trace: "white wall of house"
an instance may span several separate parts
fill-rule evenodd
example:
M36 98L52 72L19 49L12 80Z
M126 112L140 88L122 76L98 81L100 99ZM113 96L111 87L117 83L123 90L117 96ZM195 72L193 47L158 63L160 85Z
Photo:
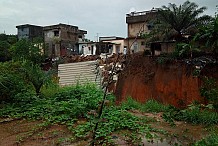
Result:
M113 48L112 53L118 54L119 53L123 53L124 46L127 46L124 39L119 39L115 40L106 40L102 42L108 42L113 43Z
M79 54L88 55L96 55L96 44L94 43L82 43L80 44L79 45Z

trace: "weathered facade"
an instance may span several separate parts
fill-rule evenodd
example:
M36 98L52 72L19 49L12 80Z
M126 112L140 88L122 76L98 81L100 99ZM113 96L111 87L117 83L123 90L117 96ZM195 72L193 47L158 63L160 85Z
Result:
M112 37L101 37L99 38L100 42L108 43L112 43L112 52L110 52L116 54L123 53L124 46L125 48L127 45L127 43L125 39L120 37L116 37L114 36Z
M45 49L45 53L49 56L53 58L56 57L64 56L68 55L77 54L79 53L78 43L80 39L84 39L85 35L86 33L87 35L87 31L81 30L76 26L69 25L65 24L56 24L58 25L45 26L43 29L44 33Z
M107 55L112 54L113 48L114 43L109 42L105 42L99 41L101 42L80 42L79 45L79 54L82 55L80 54L87 55L96 55L107 54L109 54Z
M151 11L133 12L130 13L126 15L126 20L128 32L128 36L126 39L127 43L127 47L130 52L137 52L146 50L150 49L150 47L146 45L146 41L145 38L142 37L142 35L150 32L152 28L152 24L149 23L149 19L150 20L156 16L157 12L156 10L151 10Z
M18 38L19 40L23 39L27 39L31 41L32 41L37 38L43 38L43 27L41 26L26 24L22 25L18 25L17 27L16 25Z
M85 55L96 55L97 43L95 42L79 42L79 54L82 55L82 54Z

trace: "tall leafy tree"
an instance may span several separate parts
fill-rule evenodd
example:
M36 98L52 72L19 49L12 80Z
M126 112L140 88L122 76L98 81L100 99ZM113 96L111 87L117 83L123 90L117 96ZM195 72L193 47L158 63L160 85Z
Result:
M216 15L214 19L210 24L209 24L201 27L199 32L196 36L200 41L204 42L206 47L209 48L211 48L211 51L213 51L213 53L217 54L218 52L218 18Z
M9 52L10 44L6 41L0 41L0 62L2 62L10 60L11 57Z
M37 43L33 43L27 40L23 39L21 40L20 40L11 47L12 57L15 60L27 60L31 61L36 64L40 64L42 61L44 57L42 53L42 51L40 47Z
M12 35L0 34L0 62L4 62L10 60L11 58L11 54L9 50L11 46L12 45L16 43L17 39L15 35Z
M197 4L193 2L187 1L181 5L177 6L176 4L169 3L169 5L167 6L161 6L163 7L157 9L158 13L157 28L155 29L159 29L158 34L161 38L166 38L168 39L173 37L176 41L181 41L182 39L182 35L185 34L189 34L189 35L196 31L197 26L207 23L211 18L210 16L206 15L202 15L203 13L206 9L206 7L201 7L199 8Z

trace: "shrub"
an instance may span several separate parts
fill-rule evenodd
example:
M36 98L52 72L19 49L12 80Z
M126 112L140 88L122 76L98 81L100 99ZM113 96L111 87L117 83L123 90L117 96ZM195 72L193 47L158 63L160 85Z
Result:
M136 101L130 97L128 97L126 101L121 104L122 108L127 110L134 109L139 110L145 112L162 112L167 110L168 108L168 106L166 106L160 103L155 100L151 99L152 100L149 100L143 104Z
M3 62L5 63L0 63L0 93L1 91L0 101L13 101L13 97L17 94L21 92L26 92L29 87L28 83L27 85L26 83L22 76L22 75L19 71L20 66L21 68L20 62Z
M39 119L43 119L50 122L55 123L66 123L71 122L80 117L85 117L90 110L97 110L99 103L102 99L104 93L94 85L88 84L90 85L79 86L73 86L64 88L57 93L53 96L49 98L41 96L41 98L33 93L30 92L20 93L15 96L16 100L13 104L9 104L4 108L0 110L0 115L5 116L17 117L22 118Z
M218 145L218 134L212 134L208 136L209 137L204 138L201 140L195 143L194 146L213 146Z

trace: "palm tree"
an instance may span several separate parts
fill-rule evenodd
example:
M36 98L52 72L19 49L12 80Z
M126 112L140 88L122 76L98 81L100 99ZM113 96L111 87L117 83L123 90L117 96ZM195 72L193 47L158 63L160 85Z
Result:
M23 68L22 66L21 70L24 75L24 79L25 77L26 81L32 84L34 88L37 95L40 95L40 91L44 84L45 85L51 83L52 83L52 76L54 73L54 71L52 70L47 71L43 71L39 65L29 61L24 61L22 64Z
M196 30L197 26L209 22L207 21L211 19L211 17L207 15L198 16L201 15L206 9L206 7L202 7L198 8L198 6L196 3L187 1L181 5L177 6L176 4L169 3L169 6L162 6L162 8L158 8L158 15L159 15L158 19L159 25L157 25L159 29L162 29L162 33L164 32L164 36L162 35L162 38L166 37L169 38L172 36L177 41L181 41L182 39L182 35L185 34L191 34L191 32Z

